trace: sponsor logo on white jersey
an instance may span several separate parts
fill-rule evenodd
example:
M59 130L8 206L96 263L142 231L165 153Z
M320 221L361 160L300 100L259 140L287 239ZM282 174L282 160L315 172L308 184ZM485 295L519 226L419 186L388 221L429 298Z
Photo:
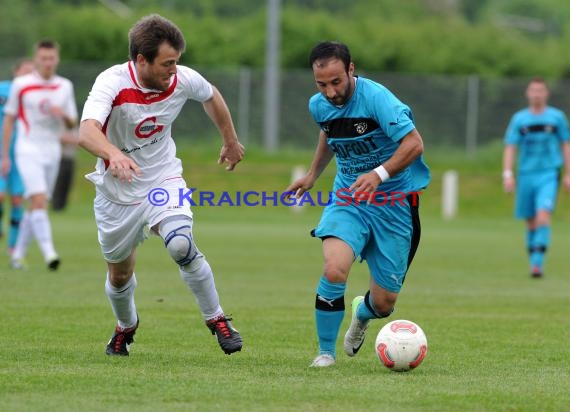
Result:
M161 132L165 127L156 123L156 116L152 116L145 119L137 125L135 130L135 134L138 138L143 139L148 138L157 133Z

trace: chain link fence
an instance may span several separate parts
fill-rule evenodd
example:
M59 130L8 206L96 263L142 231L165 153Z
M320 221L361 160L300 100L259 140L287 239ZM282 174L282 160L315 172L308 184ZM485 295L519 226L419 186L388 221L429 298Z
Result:
M515 111L526 106L524 91L529 78L491 78L471 76L359 72L359 74L384 84L413 109L416 125L427 145L462 148L471 153L476 152L477 147L502 138L509 119ZM196 69L221 90L232 113L240 139L249 145L264 146L263 136L265 114L264 89L264 71L260 69L214 69L197 67ZM280 79L279 148L312 149L316 146L318 130L307 110L308 100L316 91L311 70L282 70ZM188 103L173 127L174 139L189 139L197 141L206 141L216 136L216 131L199 104ZM60 67L60 73L73 81L80 111L96 76L109 65L102 63L63 62ZM550 85L552 89L550 103L570 114L570 101L564 92L570 89L570 80L561 80ZM7 60L0 62L0 78L8 79L14 61Z

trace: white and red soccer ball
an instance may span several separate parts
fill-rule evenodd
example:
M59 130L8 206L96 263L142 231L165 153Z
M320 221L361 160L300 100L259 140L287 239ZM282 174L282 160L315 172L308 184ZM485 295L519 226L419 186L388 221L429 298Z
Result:
M413 322L406 320L395 320L385 325L380 331L377 336L375 344L375 351L381 363L388 368L394 371L408 371L417 367L425 357L427 353L427 339L425 334L421 328Z

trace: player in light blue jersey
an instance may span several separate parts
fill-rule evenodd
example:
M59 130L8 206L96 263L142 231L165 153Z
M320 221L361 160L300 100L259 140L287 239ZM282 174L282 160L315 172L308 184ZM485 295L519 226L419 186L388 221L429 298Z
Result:
M15 246L23 213L22 202L23 198L24 188L20 175L16 167L12 167L7 175L3 176L0 172L0 237L3 233L3 229L2 225L4 212L4 201L6 193L10 194L11 201L10 224L8 238L8 251L11 252ZM3 109L9 95L9 91L12 83L11 81L0 81L0 130L2 130L3 124ZM32 60L22 60L14 67L13 71L14 77L30 73L34 68ZM10 149L10 160L12 165L15 165L14 152L16 133L14 132Z
M570 137L567 118L561 110L547 105L549 90L544 80L536 77L527 85L526 96L530 106L514 114L505 133L505 146L503 158L503 184L506 192L516 191L515 214L517 218L527 220L527 248L529 255L531 277L540 279L543 275L544 255L550 244L551 216L555 206L562 165L565 169L563 181L565 187L570 190ZM517 183L512 170L517 156Z
M310 189L334 156L337 168L332 203L327 206L313 235L322 239L324 267L317 290L315 306L319 353L310 366L322 368L336 363L336 341L345 310L344 297L348 275L353 262L359 257L367 262L370 272L370 290L363 296L357 296L352 303L352 321L344 339L344 350L348 356L354 356L363 344L369 321L376 318L385 318L391 314L420 239L419 192L428 185L430 178L429 170L423 161L423 141L415 126L410 108L397 99L387 88L371 80L354 75L354 66L347 46L337 42L322 42L312 50L309 60L319 92L310 99L309 110L320 129L319 142L308 174L286 188L298 196Z

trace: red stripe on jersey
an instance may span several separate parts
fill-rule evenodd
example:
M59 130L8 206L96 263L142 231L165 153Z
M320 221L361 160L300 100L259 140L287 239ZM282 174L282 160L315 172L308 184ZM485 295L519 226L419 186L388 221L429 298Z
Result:
M133 104L148 105L162 101L172 95L177 85L177 76L176 73L173 77L172 83L166 91L162 92L158 91L144 92L137 88L129 88L121 89L112 102L112 108L126 104ZM128 61L128 66L129 74L135 86L142 88L137 80L132 61ZM106 135L106 130L111 114L109 114L101 131ZM105 170L109 167L109 161L104 159Z
M29 123L27 119L23 103L23 99L25 94L32 91L43 90L56 90L60 87L59 83L58 85L30 85L25 87L19 92L18 99L18 118L24 126L27 133L29 130Z
M131 61L129 61L128 64L129 73L131 78L133 82L137 87L142 88L138 82L137 78L136 77L135 72L133 68L133 64L135 64Z
M157 91L145 92L136 88L128 88L120 90L120 91L115 98L112 105L114 107L127 103L141 104L146 105L161 101L169 97L175 90L177 83L177 77L175 73L171 86L166 91L162 92ZM133 63L129 60L128 67L130 76L133 82L139 89L143 87L138 83L135 72L133 68Z
M164 179L163 182L170 180L182 179L182 176L172 176L174 177L169 177Z
M174 74L173 82L167 91L163 92L159 92L155 91L151 92L144 92L138 89L133 88L123 89L119 92L112 103L112 107L114 107L129 103L147 105L165 100L166 99L173 94L177 84L177 76Z

